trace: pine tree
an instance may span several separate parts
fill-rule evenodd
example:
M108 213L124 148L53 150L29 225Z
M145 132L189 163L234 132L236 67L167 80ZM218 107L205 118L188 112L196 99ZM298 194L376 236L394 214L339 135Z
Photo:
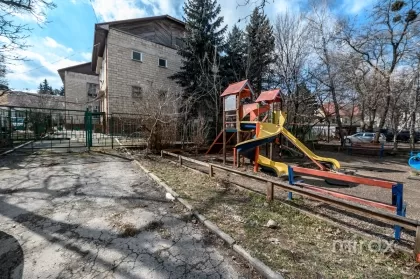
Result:
M65 91L64 86L62 86L59 91L60 91L60 94L58 95L63 96L65 95Z
M186 35L183 41L183 45L178 52L182 58L182 65L179 72L170 77L184 88L184 99L193 96L201 96L207 94L210 86L208 77L212 76L218 70L213 61L220 61L219 55L224 49L224 34L227 27L223 25L223 17L219 16L221 9L219 4L214 0L188 0L184 6L184 10L186 26Z
M231 31L228 35L226 46L226 56L224 57L225 61L224 65L225 69L225 75L227 79L227 83L237 82L246 79L246 54L247 50L245 33L241 30L235 25L234 25Z
M275 40L272 27L267 17L257 8L255 8L250 18L250 21L246 28L248 46L247 57L248 55L247 64L247 76L255 90L255 93L258 94L267 87L263 84L267 82L270 71L270 66L275 60L274 48L275 46Z
M44 88L42 83L40 83L38 89L38 93L41 94L46 94L44 92Z
M40 84L38 89L38 93L43 94L49 94L53 95L54 93L52 88L49 84L47 80L48 79L43 79L45 80L41 83Z

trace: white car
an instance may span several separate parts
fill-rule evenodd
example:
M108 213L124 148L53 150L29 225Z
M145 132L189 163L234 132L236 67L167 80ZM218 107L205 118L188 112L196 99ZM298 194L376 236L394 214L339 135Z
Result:
M355 143L353 144L364 143L372 143L375 137L376 133L370 132L360 132L362 133L358 133L348 136L345 137L345 144L350 144ZM382 143L386 142L386 136L381 133L379 138L379 142Z

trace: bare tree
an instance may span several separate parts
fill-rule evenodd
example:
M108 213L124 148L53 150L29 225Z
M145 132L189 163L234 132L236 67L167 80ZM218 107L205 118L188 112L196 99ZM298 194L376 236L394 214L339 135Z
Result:
M391 78L398 65L402 63L409 52L413 50L415 40L418 34L418 20L419 0L409 0L403 1L386 0L377 2L373 9L366 25L361 28L344 23L342 38L345 43L354 51L385 80L385 101L383 109L381 113L379 125L375 140L378 140L380 130L384 127L392 97Z
M412 90L411 91L410 103L411 105L410 112L411 116L410 123L410 147L413 151L415 149L416 135L415 131L416 117L419 105L420 89L420 54L417 54L417 58L416 60L417 66L417 70L414 76L413 85L414 85Z
M278 15L274 26L276 47L275 50L276 54L275 69L282 92L286 94L286 98L285 102L289 116L288 119L295 125L298 121L299 108L307 101L308 96L302 96L299 87L306 81L305 70L306 61L310 53L309 44L309 30L307 23L303 14L297 15L291 13L287 12Z
M331 15L326 2L324 2L316 6L314 5L312 11L307 18L308 18L309 26L311 30L311 34L313 39L312 46L317 59L316 63L310 72L311 77L324 87L327 92L329 93L335 108L335 116L338 129L338 133L342 145L344 142L344 137L342 129L342 124L340 116L340 108L338 96L336 71L334 63L336 59L334 51L336 48L336 39L337 27Z
M35 18L39 25L42 25L45 21L45 10L55 8L56 4L48 0L0 0L0 38L2 38L2 46L0 49L0 55L4 57L6 63L15 60L23 60L25 57L17 56L13 53L14 50L21 49L28 47L26 40L29 36L29 34L32 30L29 26L16 20L16 15L29 15Z

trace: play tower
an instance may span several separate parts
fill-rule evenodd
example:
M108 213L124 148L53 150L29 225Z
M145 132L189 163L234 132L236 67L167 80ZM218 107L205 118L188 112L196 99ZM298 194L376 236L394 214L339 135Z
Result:
M274 173L279 176L288 174L288 168L286 164L272 161L273 149L273 144L281 135L287 139L318 166L322 170L328 170L334 168L339 169L340 165L336 159L321 157L316 155L288 131L283 126L286 119L286 114L281 111L282 107L282 102L280 90L276 89L262 92L254 102L252 101L254 93L248 80L230 84L221 95L223 106L223 128L210 147L206 154L223 152L223 163L226 163L226 149L235 142L233 150L233 161L235 166L239 166L240 162L240 157L249 159L254 165L255 172L260 168ZM266 149L266 157L260 154L260 146L264 144L271 147Z

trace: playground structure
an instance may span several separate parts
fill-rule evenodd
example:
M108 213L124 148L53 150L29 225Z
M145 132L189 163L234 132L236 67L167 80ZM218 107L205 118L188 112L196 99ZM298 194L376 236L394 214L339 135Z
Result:
M408 161L408 165L416 171L420 171L420 152L414 153L416 152L411 151L410 153L410 157Z
M246 80L229 85L221 95L223 106L223 129L216 138L206 154L223 150L223 162L226 163L226 152L228 144L231 143L236 134L236 145L233 149L233 161L235 166L239 167L240 161L240 157L249 159L254 165L254 171L257 172L260 168L265 171L268 171L280 176L288 174L288 166L281 162L277 162L273 161L273 143L280 140L281 135L290 142L316 165L322 171L336 170L340 169L340 163L336 160L332 158L321 157L315 154L284 127L286 120L286 113L281 111L282 105L282 101L279 89L262 92L254 102L251 101L254 93L248 81ZM264 144L269 144L269 156L266 157L260 154L260 146Z
M255 102L250 101L253 95L253 91L247 80L232 84L220 95L223 99L223 129L216 138L206 154L223 151L223 163L226 164L226 149L236 134L236 144L233 149L233 163L235 167L239 167L240 157L249 159L254 165L254 173L260 169L270 171L278 176L288 176L289 184L299 188L338 199L357 203L374 208L393 212L399 216L406 217L406 206L403 200L403 186L400 182L388 181L379 179L349 175L341 172L337 172L340 168L340 164L337 160L316 155L284 127L287 114L281 111L282 103L279 89L262 92ZM350 195L303 183L303 181L295 181L295 174L318 177L335 181L391 189L391 203L385 203L364 198ZM281 162L272 161L273 151L273 144L282 135L314 163L320 170L291 166ZM270 144L269 157L262 156L259 149L262 144ZM401 227L395 224L395 239L400 241L401 233ZM287 196L292 200L292 191Z

